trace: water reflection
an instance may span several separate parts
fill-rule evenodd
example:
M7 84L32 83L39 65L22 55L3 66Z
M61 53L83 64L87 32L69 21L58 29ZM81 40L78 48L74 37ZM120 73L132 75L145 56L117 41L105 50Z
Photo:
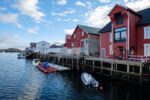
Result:
M149 96L150 92L149 86L145 86L141 89L138 85L132 84L128 84L128 83L116 80L110 80L110 78L99 76L101 75L94 75L95 78L103 85L104 89L101 91L94 89L96 88L84 86L80 78L81 72L69 72L71 71L59 72L53 73L48 75L43 73L33 66L30 60L27 60L17 59L17 54L13 54L5 53L1 54L0 52L0 100L2 99L7 100L149 100Z

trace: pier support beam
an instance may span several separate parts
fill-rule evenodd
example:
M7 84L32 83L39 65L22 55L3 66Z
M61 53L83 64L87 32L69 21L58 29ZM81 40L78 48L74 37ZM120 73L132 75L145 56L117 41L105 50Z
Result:
M72 68L73 70L74 59L72 57Z
M129 79L130 69L130 65L128 63L127 66L127 71L128 81Z
M141 84L142 82L142 65L140 65L139 71L140 77L139 76L140 80L139 78Z
M111 73L110 73L112 77L113 69L113 60L111 63Z
M94 72L95 63L94 59L93 61L93 65L92 68L93 66L93 70Z
M103 72L103 62L101 60L101 75Z

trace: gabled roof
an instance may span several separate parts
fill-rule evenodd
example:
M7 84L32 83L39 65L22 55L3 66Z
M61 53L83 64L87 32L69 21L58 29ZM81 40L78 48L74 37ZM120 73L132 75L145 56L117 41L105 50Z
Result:
M112 23L110 22L104 26L99 32L99 33L110 32L111 32Z
M142 18L138 21L137 25L141 25L150 24L150 8L145 9L137 12L134 12ZM111 24L111 22L110 22L104 26L99 32L101 33L110 32L112 27ZM130 9L130 11L131 11L131 10Z
M150 8L149 8L136 12L142 16L142 17L137 24L137 25L150 24Z
M41 41L39 42L37 43L45 43L50 44L46 41Z
M91 26L78 25L78 27L79 27L85 31L89 34L94 34L98 35L100 33L98 33L100 29L101 28L89 27Z
M116 4L111 11L110 11L108 15L110 15L110 14L113 10L114 9L116 9L114 8L118 6L123 8L135 14L136 15L141 17L142 16L133 10L125 6L118 4Z

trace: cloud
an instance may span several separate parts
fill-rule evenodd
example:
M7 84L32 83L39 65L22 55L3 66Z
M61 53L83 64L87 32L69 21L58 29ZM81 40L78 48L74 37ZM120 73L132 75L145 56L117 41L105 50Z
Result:
M0 11L3 11L7 9L3 7L0 7Z
M100 2L105 3L109 3L111 1L109 0L97 0Z
M127 1L125 5L134 10L137 11L147 8L149 8L150 6L150 1L148 0L124 0Z
M67 16L68 14L72 14L76 12L74 9L70 9L72 10L65 10L61 12L52 12L51 15L54 16Z
M38 34L39 27L37 26L36 26L32 28L28 28L27 31L28 32L34 34Z
M89 6L92 6L91 2L87 1L86 0L86 4Z
M109 16L108 18L108 14L112 8L112 6L107 5L105 6L100 6L94 9L89 12L88 11L88 15L87 12L85 15L87 16L86 23L88 23L88 25L96 27L100 27L101 28L110 21Z
M78 1L74 3L76 4L74 5L81 7L88 8L86 9L91 9L92 5L91 2L87 1L84 2Z
M124 2L128 2L130 0L123 0Z
M64 32L67 34L73 34L74 30L75 29L64 29Z
M77 1L75 4L75 5L83 7L86 7L86 4L80 1Z
M57 18L57 21L61 21L62 19L61 18Z
M22 14L29 16L35 20L35 21L39 23L45 15L43 12L41 12L38 6L39 0L20 0L20 2L16 5L14 6L20 10Z
M0 39L0 47L1 49L10 48L18 48L23 49L28 45L24 42L23 42L19 35L16 33L0 33L1 34Z
M73 22L78 22L80 20L78 19L72 19Z
M56 0L56 4L60 5L64 5L67 4L67 0Z
M18 28L22 28L21 24L19 24L18 19L18 15L16 14L0 14L0 22L8 23L15 24Z

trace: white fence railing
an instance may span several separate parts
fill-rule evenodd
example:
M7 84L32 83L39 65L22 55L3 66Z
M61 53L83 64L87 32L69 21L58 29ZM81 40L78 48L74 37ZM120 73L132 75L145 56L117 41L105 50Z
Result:
M138 55L128 55L128 59L130 60L137 61L146 62L150 62L150 56L146 56Z

